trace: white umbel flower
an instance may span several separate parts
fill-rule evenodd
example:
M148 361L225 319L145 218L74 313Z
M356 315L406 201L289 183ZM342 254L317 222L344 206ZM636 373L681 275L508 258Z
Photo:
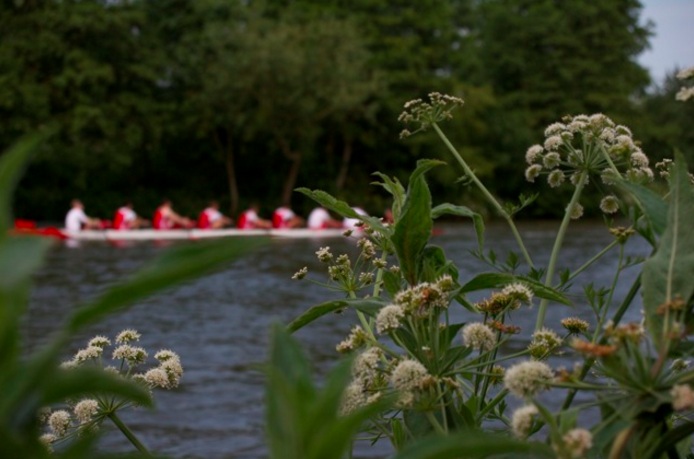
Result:
M677 78L681 80L685 80L694 77L694 66L684 69L677 73Z
M674 385L670 393L673 399L672 406L675 411L686 411L694 409L694 392L690 386L685 384L686 385Z
M379 334L385 333L396 329L401 325L401 321L405 316L403 309L399 306L394 304L386 306L380 310L376 317L376 329Z
M562 138L560 136L556 135L555 136L551 136L546 139L544 144L544 148L549 151L556 150L563 142Z
M99 335L94 337L89 341L88 346L93 346L103 348L111 345L110 341L107 337Z
M178 387L181 378L184 372L180 360L176 359L171 359L164 361L160 364L159 368L164 371L167 375L169 380L168 389Z
M80 350L75 354L74 361L78 363L83 363L89 360L98 359L102 355L103 351L103 347L93 346L88 347Z
M155 387L166 389L170 388L170 383L168 374L163 369L159 368L151 369L144 374L144 379L150 386Z
M465 345L475 350L486 351L492 349L496 343L496 336L493 330L481 322L467 324L462 330L462 334Z
M367 400L362 381L356 380L349 384L345 389L343 393L339 409L339 413L342 417L348 415L366 405Z
M527 405L517 409L513 414L511 421L512 432L518 439L526 439L530 433L533 423L533 419L538 413L538 408L534 405Z
M82 423L86 423L90 421L94 415L98 412L99 406L98 401L91 399L85 399L76 404L73 411L76 418Z
M168 349L162 349L156 353L154 357L161 362L164 362L169 360L173 360L180 361L180 358L178 354Z
M526 153L526 162L530 165L538 162L541 158L543 151L543 147L540 145L534 145L529 147Z
M371 382L378 375L378 367L380 360L383 355L383 351L375 346L365 351L355 358L352 368L352 374L354 378L367 382Z
M391 382L396 390L406 392L420 389L426 379L431 378L425 367L420 362L413 360L403 360L394 369L391 376Z
M564 445L567 451L571 456L572 459L580 459L585 457L586 452L593 446L592 436L591 432L585 429L579 428L571 430L564 435L563 438Z
M58 439L55 435L48 433L41 435L39 438L40 443L44 445L48 450L49 452L53 452L52 442L53 443Z
M520 398L524 398L531 397L544 388L546 388L546 383L553 379L553 373L551 369L547 364L537 361L527 361L515 365L508 369L504 376L504 385L512 394Z
M331 261L333 259L333 255L330 251L330 247L328 246L326 247L321 247L317 252L316 250L316 255L319 261L326 263Z
M612 214L616 213L619 209L619 201L614 195L610 195L603 198L600 203L600 207L601 211L607 214Z
M141 336L136 330L132 329L127 329L120 332L116 337L116 342L120 344L126 344L132 342L139 341Z
M542 170L542 166L539 164L533 164L526 169L525 173L525 177L528 182L534 183L535 180L539 175Z
M503 294L514 299L523 303L529 304L532 303L533 295L533 291L526 285L520 282L516 282L508 285L502 289L502 294Z
M560 164L560 162L561 158L559 154L555 152L551 152L544 156L543 160L543 164L545 168L549 169L553 169L557 168Z
M574 220L580 219L583 215L584 210L582 205L580 203L576 203L572 211L570 218Z
M59 410L52 413L48 421L48 424L53 433L58 437L63 437L67 432L70 425L71 420L70 415L67 411L63 410Z
M563 171L559 170L554 170L548 174L547 179L548 184L552 188L557 188L565 182L565 175Z

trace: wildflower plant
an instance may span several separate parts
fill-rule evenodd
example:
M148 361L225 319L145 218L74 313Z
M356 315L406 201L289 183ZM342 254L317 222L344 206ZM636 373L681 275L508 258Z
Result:
M394 223L390 226L370 217L361 217L366 229L362 240L374 246L373 284L361 282L356 269L338 277L331 270L338 260L323 249L317 254L328 266L328 284L345 296L311 308L288 325L292 332L330 312L354 309L359 320L347 337L336 345L336 352L352 359L352 375L343 392L340 412L344 414L380 407L363 425L360 440L389 440L398 451L433 434L440 440L462 438L460 431L507 431L529 448L546 443L554 457L683 457L690 448L685 439L694 432L694 371L689 369L694 289L694 192L683 156L659 163L657 176L630 130L602 114L569 116L546 128L543 142L530 147L525 154L527 181L545 180L550 188L566 187L572 190L546 266L536 266L512 218L519 209L532 203L532 198L521 197L521 206L503 204L492 195L438 126L463 104L459 99L432 92L427 103L420 99L407 103L400 120L413 127L400 137L434 130L472 184L507 223L523 256L510 253L503 263L492 250L484 254L484 224L480 216L467 207L447 203L433 206L425 174L442 161L421 159L405 188L398 180L377 172L378 184L393 196ZM569 225L585 212L579 200L589 186L604 194L599 206L612 241L573 271L562 267L562 247ZM472 254L486 262L493 271L462 275L441 248L429 243L434 220L445 213L472 218L477 233L478 249ZM617 266L604 286L575 285L578 276L610 256ZM351 218L350 206L323 191L299 190L324 206ZM651 245L651 253L635 258L625 256L625 244L638 234ZM615 295L625 269L637 266L643 271L622 299ZM639 295L643 298L644 323L621 323ZM545 323L548 305L558 308L576 306L558 324ZM535 330L522 330L512 322L515 315L535 315ZM663 197L650 188L651 181L665 178L670 189ZM560 409L553 413L545 401L550 392L563 397ZM556 355L576 360L572 370L556 366ZM451 308L463 308L466 321L452 322ZM528 345L508 347L509 338L520 333ZM487 454L505 438L493 435L485 444ZM483 298L473 303L467 295L483 291ZM599 420L588 410L599 407ZM622 226L615 225L614 216L620 216ZM522 404L511 413L508 406Z
M89 341L86 347L77 351L72 359L61 363L61 369L68 372L80 367L91 367L108 374L131 381L141 386L152 395L156 389L170 390L177 387L183 374L183 368L178 354L168 349L159 351L153 356L158 365L147 369L143 368L149 358L149 353L143 348L135 345L140 339L141 335L136 330L126 329L117 334L113 342L105 336L96 336ZM63 405L63 409L43 408L41 417L48 431L39 438L52 449L54 443L60 443L99 429L102 423L108 419L116 426L137 449L143 452L147 451L131 430L124 424L117 413L125 409L139 406L133 401L104 393L94 392L89 397L78 400L68 399Z

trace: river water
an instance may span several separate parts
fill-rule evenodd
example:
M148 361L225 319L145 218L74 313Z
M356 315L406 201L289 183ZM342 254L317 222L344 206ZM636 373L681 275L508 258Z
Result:
M313 278L325 279L325 274L314 254L320 246L330 245L335 253L354 251L354 243L345 239L306 239L302 240L279 240L213 274L153 297L103 321L78 338L66 353L66 359L96 333L112 336L123 328L135 328L142 334L141 345L153 353L162 348L170 348L180 354L185 371L180 387L172 392L157 391L155 411L129 410L122 415L132 429L151 450L174 457L259 459L266 457L263 434L263 379L255 366L266 358L269 327L274 322L288 322L312 305L334 298L335 294L313 284L289 280L297 269L307 265ZM121 247L100 243L86 243L76 247L60 246L51 251L46 264L35 277L35 286L23 328L26 349L31 350L43 344L75 305L93 298L108 287L122 280L166 248L150 243L142 243ZM327 316L297 333L315 364L317 375L323 374L336 360L335 344L342 340L357 318L351 313ZM559 267L577 268L612 241L612 237L601 222L578 222L569 229ZM459 267L461 284L477 273L491 270L468 253L476 247L474 233L469 225L443 226L443 234L433 239ZM519 226L536 265L547 265L558 222L536 222ZM615 273L616 257L606 257L575 279L573 293L580 294L582 285L592 282L598 287L608 287ZM515 243L506 226L497 223L487 228L487 247L493 247L501 259L510 250L515 250ZM547 317L549 326L570 315L576 315L594 323L589 307L576 295L574 308L551 304ZM116 432L107 428L102 443L107 450L129 451L132 447ZM621 301L641 267L632 267L624 272L614 302ZM523 309L514 314L513 322L526 330L534 328L535 310ZM387 445L358 447L356 457L369 458L383 457L389 450ZM626 255L646 256L649 251L646 243L635 237L626 244ZM459 306L452 306L453 321L469 321L472 316ZM640 304L634 304L628 318L638 321ZM524 341L519 337L509 347L520 347ZM572 364L559 359L551 364Z

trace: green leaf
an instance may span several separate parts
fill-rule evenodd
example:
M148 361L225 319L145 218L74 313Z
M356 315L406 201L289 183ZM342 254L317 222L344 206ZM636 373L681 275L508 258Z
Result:
M442 248L436 245L428 245L424 250L421 256L422 262L421 261L422 270L419 277L419 282L424 281L433 282L445 274L449 274L456 283L459 277L459 272L456 266L449 260L448 261Z
M523 276L517 276L507 273L484 273L476 276L462 287L462 293L487 289L498 288L502 288L510 284L518 282L525 284L534 292L535 296L567 305L573 304L564 294L554 289L545 286L536 280Z
M50 133L26 136L21 139L2 155L0 159L0 239L4 238L8 230L13 226L11 218L11 211L13 192L22 175L30 157L37 149Z
M130 280L109 290L92 304L82 307L76 311L69 323L69 329L73 331L95 322L104 316L131 304L156 292L187 280L203 275L221 263L231 261L264 244L267 238L244 238L236 240L222 240L210 242L199 242L182 245L167 251L141 270Z
M388 270L383 270L383 284L387 292L393 297L400 291L401 287L401 279L399 274L396 274Z
M485 228L483 219L481 215L464 206L458 206L447 203L436 206L432 210L432 218L436 219L445 214L472 218L477 238L479 251L482 253L484 244L484 236Z
M53 240L49 238L26 236L11 237L0 240L0 272L3 274L0 277L0 290L8 290L13 289L16 284L28 280L35 270L39 268L42 264L46 253L53 244Z
M410 179L407 195L400 218L395 225L394 233L391 239L405 280L411 285L418 283L421 255L430 237L433 226L433 221L431 217L431 195L423 175L429 169L442 163L440 161L420 160Z
M671 177L670 200L667 225L655 254L644 263L642 276L644 309L646 314L646 325L655 342L660 344L663 322L657 311L660 305L679 298L687 304L694 293L694 283L691 278L694 271L694 194L689 179L686 162L681 154L677 154L675 162L670 173Z
M662 197L650 189L643 186L623 180L621 180L616 184L634 198L646 217L654 232L658 235L662 235L667 223L667 206Z
M302 328L306 325L329 313L347 308L351 308L362 312L373 317L385 304L384 300L377 298L368 298L366 299L353 299L333 300L312 307L295 319L287 326L287 330L292 333Z
M461 433L457 433L446 437L432 437L423 439L411 444L402 451L394 455L391 459L455 459L477 457L487 457L494 454L516 454L521 453L530 454L534 457L554 457L552 450L546 445L517 440L499 435L492 435L477 431L469 431Z
M386 175L376 171L373 175L380 177L384 182L373 182L371 183L382 187L388 191L393 197L393 204L392 208L394 219L397 221L400 215L402 207L404 203L406 192L404 188L397 178L391 178Z

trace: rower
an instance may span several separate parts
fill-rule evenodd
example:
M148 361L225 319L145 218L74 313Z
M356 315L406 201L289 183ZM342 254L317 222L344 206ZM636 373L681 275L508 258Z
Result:
M189 218L183 217L174 212L172 208L172 204L170 200L164 199L161 206L156 209L152 223L154 229L163 230L167 230L177 228L190 228L194 226L194 224Z
M341 228L343 225L341 221L333 219L325 208L321 207L316 207L309 215L307 228L317 230L331 228Z
M126 230L137 229L141 227L149 225L149 221L141 218L134 212L132 202L128 201L124 206L118 209L115 215L113 223L113 228L116 230Z
M343 228L351 230L361 230L361 220L357 218L349 218L345 217L343 221ZM364 216L368 216L368 214L362 209L358 207L351 208L359 215Z
M218 202L213 200L209 204L207 208L201 213L198 219L197 225L199 229L219 229L227 226L231 226L233 223L232 219L225 216L219 211L219 206Z
M272 222L266 220L259 217L258 213L259 209L259 205L256 203L252 203L250 207L240 215L236 226L240 229L268 229L272 228Z
M272 224L273 228L278 229L290 229L299 227L304 226L305 222L304 219L298 216L287 206L282 206L277 208L273 214Z
M67 213L65 221L65 229L68 231L80 231L84 229L101 229L101 220L88 217L84 211L84 206L80 200L75 199L71 201L71 210Z

